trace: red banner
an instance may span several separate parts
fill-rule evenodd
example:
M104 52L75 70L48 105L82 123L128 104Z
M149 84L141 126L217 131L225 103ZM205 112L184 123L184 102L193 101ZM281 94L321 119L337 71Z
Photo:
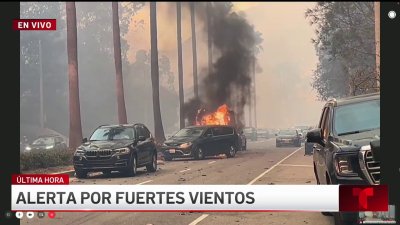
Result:
M14 20L13 21L13 29L16 30L46 30L44 31L52 30L56 30L56 19L16 19Z
M387 185L339 185L339 211L388 211L388 189Z
M69 175L65 174L16 174L12 175L12 184L15 185L64 185L69 184Z

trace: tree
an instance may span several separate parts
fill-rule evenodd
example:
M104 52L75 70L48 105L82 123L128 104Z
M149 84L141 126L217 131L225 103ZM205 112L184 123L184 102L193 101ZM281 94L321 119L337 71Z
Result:
M176 4L177 22L177 37L178 57L178 72L179 92L179 111L180 111L179 115L180 127L181 129L185 127L184 112L184 102L183 81L183 74L182 53L182 48L181 27L181 2L177 2Z
M80 110L79 92L78 71L77 43L77 32L76 13L75 2L66 2L66 10L67 32L67 47L68 57L69 89L70 122L69 143L69 147L74 149L80 145L82 140L82 132Z
M156 2L150 2L150 21L151 43L151 73L152 87L153 105L154 127L155 139L158 144L162 143L165 139L164 131L162 121L160 108L159 87L159 74L158 57L157 34L157 21Z
M125 105L124 92L123 84L122 67L121 51L120 34L119 22L118 7L118 2L112 2L113 27L113 34L114 52L114 56L116 75L116 91L117 97L118 115L118 119L120 124L126 124L127 122L127 118Z
M314 72L314 77L313 86L318 92L320 99L325 100L330 97L340 97L375 92L379 77L376 71L375 64L375 59L377 56L375 50L374 19L374 2L318 2L315 8L306 10L306 17L310 19L311 24L316 26L316 34L317 38L313 40L319 58L319 62L317 68ZM336 74L331 72L338 71L343 74ZM339 68L333 68L332 64L337 65Z
M197 48L196 39L195 12L195 4L194 2L190 2L190 9L191 23L192 43L193 64L193 78L194 94L195 98L198 98L198 84L197 65Z

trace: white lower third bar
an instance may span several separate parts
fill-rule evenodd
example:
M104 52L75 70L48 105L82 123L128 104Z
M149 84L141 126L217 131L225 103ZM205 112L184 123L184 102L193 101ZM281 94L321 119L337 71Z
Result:
M335 212L339 211L339 186L335 185L221 185L12 185L12 210L22 210L45 211L55 210L60 211L154 211L227 211L328 211Z

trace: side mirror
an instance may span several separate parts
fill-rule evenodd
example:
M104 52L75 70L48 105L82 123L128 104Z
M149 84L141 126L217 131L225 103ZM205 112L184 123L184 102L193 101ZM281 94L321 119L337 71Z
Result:
M146 140L145 136L139 136L138 139L138 141L145 141Z
M82 143L85 143L89 140L87 138L83 138L82 141Z
M322 133L320 128L317 128L312 130L307 133L307 142L314 143L322 144Z

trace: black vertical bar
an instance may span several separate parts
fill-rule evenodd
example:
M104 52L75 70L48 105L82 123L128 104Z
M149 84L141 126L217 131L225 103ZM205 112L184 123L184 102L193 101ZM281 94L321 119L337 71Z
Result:
M20 43L20 38L19 31L13 30L12 23L13 19L18 19L20 15L20 2L0 2L0 40L1 63L2 87L0 91L2 110L2 127L1 132L2 142L2 155L0 158L0 177L1 207L0 224L19 224L19 220L15 218L15 213L13 213L13 218L5 218L5 212L11 210L11 174L19 173L19 159L20 155L19 148L19 114L20 110L19 103L19 93L20 87L19 83L20 69L19 65Z
M382 148L381 167L381 183L389 185L389 204L394 204L396 209L396 216L397 224L400 224L400 159L394 156L399 154L399 147L398 136L399 132L398 121L399 115L398 106L396 109L392 107L398 104L399 100L398 89L399 83L397 83L399 73L400 33L400 2L381 2L380 12L381 28L381 62L380 66L381 86L382 121L381 128L382 132L381 143ZM391 10L397 13L395 18L391 19L388 14Z

